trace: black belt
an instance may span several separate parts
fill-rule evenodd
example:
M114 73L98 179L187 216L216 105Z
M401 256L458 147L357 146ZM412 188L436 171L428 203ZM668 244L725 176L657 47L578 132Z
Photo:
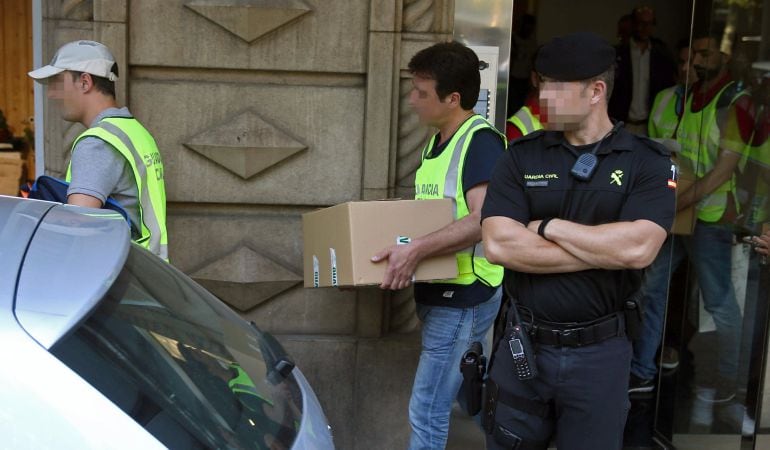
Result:
M560 327L556 324L539 321L524 324L535 342L545 345L575 347L590 345L615 337L625 336L625 319L623 313L616 313L591 322Z

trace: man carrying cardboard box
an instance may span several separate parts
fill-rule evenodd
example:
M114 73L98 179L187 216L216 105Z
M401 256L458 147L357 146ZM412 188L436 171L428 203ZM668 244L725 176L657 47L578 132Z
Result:
M408 64L413 77L409 102L423 124L437 128L440 132L432 137L422 152L422 163L416 174L415 187L417 200L447 198L454 200L455 221L442 229L412 240L410 244L387 247L372 258L374 262L387 261L388 266L380 288L394 290L408 287L419 262L431 256L455 253L459 276L454 279L431 283L417 283L414 287L418 315L422 322L422 349L409 407L409 416L412 429L409 449L441 449L445 447L452 404L458 393L462 381L459 366L462 355L472 342L483 340L497 314L501 299L502 268L491 264L485 259L481 242L480 212L494 163L505 150L505 137L483 118L472 111L480 91L479 60L473 51L458 42L436 44L417 53Z

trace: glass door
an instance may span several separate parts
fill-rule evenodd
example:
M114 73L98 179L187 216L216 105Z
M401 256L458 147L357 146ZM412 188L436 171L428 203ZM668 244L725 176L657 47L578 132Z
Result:
M688 74L687 93L672 120L678 121L671 139L675 141L677 163L680 170L678 197L680 218L689 213L690 223L669 239L656 266L670 282L662 291L667 298L662 344L656 360L659 369L652 399L633 399L638 419L641 410L654 411L653 430L656 443L665 448L688 449L770 449L770 381L767 376L768 327L770 308L770 272L761 248L770 242L770 217L768 202L770 190L770 12L770 0L714 0L710 2L695 1L692 11L692 22L682 51L687 58L681 66ZM651 276L644 283L650 289Z

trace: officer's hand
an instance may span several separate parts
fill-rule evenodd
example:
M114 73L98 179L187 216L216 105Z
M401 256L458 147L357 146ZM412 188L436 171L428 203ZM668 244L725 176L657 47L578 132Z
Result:
M411 284L415 271L420 259L415 245L412 243L405 245L395 245L387 248L381 251L372 257L372 262L377 263L381 262L387 259L388 265L381 284L379 288L384 289L398 290L406 288Z

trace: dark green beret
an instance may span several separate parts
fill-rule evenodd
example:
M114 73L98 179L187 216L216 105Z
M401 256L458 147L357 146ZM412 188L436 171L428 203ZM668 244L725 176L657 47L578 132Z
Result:
M604 72L614 64L616 56L615 49L605 40L597 34L590 32L578 32L551 39L538 50L535 62L535 70L542 76L561 81L580 81L589 79Z

